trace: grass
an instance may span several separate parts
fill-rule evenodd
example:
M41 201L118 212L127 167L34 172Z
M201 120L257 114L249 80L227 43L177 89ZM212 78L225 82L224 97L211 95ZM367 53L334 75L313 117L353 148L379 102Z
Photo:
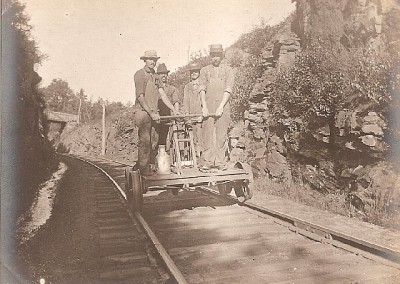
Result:
M258 177L254 182L254 190L264 194L277 196L326 211L345 216L359 219L371 223L382 226L387 228L400 230L400 212L397 211L389 213L383 210L375 210L367 214L356 209L347 199L345 193L329 194L324 194L312 189L306 184L291 183L291 184L280 183L272 180L267 177Z

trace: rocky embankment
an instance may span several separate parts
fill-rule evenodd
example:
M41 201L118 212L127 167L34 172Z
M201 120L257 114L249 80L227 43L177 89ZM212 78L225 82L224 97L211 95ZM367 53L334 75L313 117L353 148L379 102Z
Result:
M133 121L132 112L128 110L120 114L107 117L106 122L106 157L116 160L130 162L137 160L137 129ZM96 156L100 155L101 153L102 130L101 121L82 125L78 127L68 128L63 131L58 141L56 141L56 146L59 152L67 152L71 154L81 155Z
M259 57L262 65L262 75L257 80L250 93L249 108L245 112L244 127L234 130L247 137L239 146L253 161L253 167L258 175L267 175L272 179L289 183L294 181L307 183L319 191L325 193L344 193L353 206L363 212L369 212L381 208L398 211L400 196L399 159L395 156L398 152L400 133L392 130L397 128L390 124L390 113L387 109L375 111L373 102L360 99L356 97L349 97L347 104L353 106L335 113L333 125L324 125L306 136L289 127L284 131L276 132L270 126L272 122L268 100L274 93L274 83L277 72L293 65L297 53L301 51L312 23L310 18L320 13L325 8L323 4L313 3L318 1L297 1L297 12L283 24L271 39L265 42ZM348 25L357 26L367 47L376 48L399 46L398 40L393 32L390 20L399 16L399 6L392 1L366 1L341 1L335 14L343 21L343 30ZM227 52L227 59L240 56L243 62L250 56L246 51L233 48ZM241 148L240 145L247 145L247 149ZM234 150L236 156L241 150Z

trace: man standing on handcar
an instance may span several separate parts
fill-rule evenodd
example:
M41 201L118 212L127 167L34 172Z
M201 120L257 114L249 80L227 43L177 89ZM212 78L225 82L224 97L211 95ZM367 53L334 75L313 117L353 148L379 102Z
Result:
M180 102L179 94L176 88L168 83L168 77L169 71L164 63L160 63L157 67L157 74L160 78L163 85L163 88L168 98L172 103L176 111L179 111L180 106ZM167 139L169 130L169 126L165 123L161 122L159 125L158 130L159 137L158 144L161 145L167 145ZM171 115L171 110L164 102L160 97L158 104L159 114L161 116L167 116Z
M138 127L138 136L139 140L138 151L138 159L134 169L140 171L142 175L152 175L152 170L149 164L154 163L155 157L155 150L157 146L158 139L158 135L155 129L156 123L160 123L160 116L158 112L158 101L160 97L168 108L175 114L180 114L175 109L165 92L163 85L155 73L154 69L159 58L155 50L147 50L144 55L139 58L145 62L144 67L136 72L134 76L134 80L136 89L136 99L134 109L134 118L135 122Z
M187 83L184 88L184 93L182 111L186 114L202 114L202 107L200 95L199 90L199 79L201 66L195 63L193 63L188 66L188 69L190 78L190 82ZM203 141L204 139L202 129L202 117L196 119L193 129L193 135L196 152L197 157L200 157L201 153L203 150Z
M226 170L227 166L226 148L228 135L227 133L230 122L230 108L229 101L232 91L234 80L234 73L232 68L226 64L222 63L223 55L223 49L221 44L214 44L210 46L210 55L212 63L202 68L200 72L200 93L202 105L202 111L205 118L203 122L204 148L203 157L205 162L203 166L206 168L211 167L216 167L221 170ZM208 116L215 113L215 117Z

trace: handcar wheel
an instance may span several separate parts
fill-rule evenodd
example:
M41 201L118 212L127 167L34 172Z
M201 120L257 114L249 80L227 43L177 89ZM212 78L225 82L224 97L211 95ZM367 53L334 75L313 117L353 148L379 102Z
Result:
M236 181L234 185L234 187L235 193L241 203L247 200L252 198L253 194L252 186L253 178L252 170L250 165L246 163L241 163L239 162L235 164L235 168L240 169L242 169L248 172L249 176L250 177L246 180L242 181Z
M253 194L253 192L250 185L248 181L236 181L234 187L235 193L238 198L239 202L243 202L252 198Z
M229 195L231 193L232 189L232 185L229 181L229 183L218 184L218 190L221 195Z
M132 189L131 200L130 204L133 211L142 211L143 201L142 182L141 178L140 173L139 171L132 171L131 174L131 179Z

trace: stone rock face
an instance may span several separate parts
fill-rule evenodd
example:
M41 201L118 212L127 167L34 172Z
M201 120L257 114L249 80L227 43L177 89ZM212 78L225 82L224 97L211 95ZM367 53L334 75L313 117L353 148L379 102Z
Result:
M275 135L273 135L269 140L267 144L267 152L265 170L271 178L280 180L281 181L291 181L291 175L290 168L285 156L286 154L286 148L284 147L282 139Z
M281 69L290 67L294 63L295 57L297 51L300 50L300 40L297 36L297 35L291 32L287 34L283 34L279 39L276 44L279 46L279 50L278 69Z
M335 115L333 124L320 126L307 138L296 127L290 129L280 139L271 128L273 118L269 112L269 99L273 91L276 73L281 69L290 67L294 62L296 55L310 38L311 27L310 18L321 12L322 2L307 0L296 0L297 8L293 21L280 26L280 30L266 43L260 54L263 69L262 74L253 87L249 100L249 108L245 114L248 139L259 143L257 147L262 149L253 152L253 156L258 156L254 163L260 174L267 173L272 179L283 180L291 180L291 169L300 169L303 179L317 189L323 192L343 191L350 187L355 191L350 195L367 209L378 198L372 193L361 193L366 189L362 186L368 178L368 186L375 186L381 178L389 177L392 181L396 176L391 169L389 174L376 164L384 159L384 154L388 146L386 140L387 118L381 113L371 109L371 101L362 101L347 109L338 111ZM346 38L367 47L380 48L385 44L392 46L390 42L398 42L399 37L386 33L390 30L397 30L388 24L387 17L400 18L400 12L392 12L394 1L369 0L365 1L342 0L329 2L328 6L332 9L331 17L327 22L339 19L344 25L338 25L336 30L325 27L337 41L346 46ZM394 188L386 184L384 189L379 189L380 194L387 195ZM260 158L256 153L265 153L265 158ZM286 126L303 123L293 121ZM355 99L349 96L348 101ZM373 178L374 182L369 181Z
M366 134L371 134L377 136L383 136L383 131L381 127L379 125L375 124L367 124L362 126L361 131Z
M386 162L381 162L376 165L367 167L360 170L354 169L351 174L355 176L355 180L351 182L351 192L349 197L353 205L360 210L367 213L380 208L389 208L396 205L392 202L400 196L400 190L398 182L399 181L399 177L394 171L392 167Z
M266 171L272 179L287 180L290 176L290 171L286 158L275 149L273 149L267 154L266 161Z
M370 112L366 115L363 115L355 110L348 110L344 111L339 111L335 118L335 127L337 128L340 138L336 139L341 146L345 145L346 148L360 151L368 151L368 147L371 152L383 152L386 148L384 140L384 131L387 127L387 122L375 112ZM367 150L365 148L367 146Z
M325 143L329 143L330 131L329 127L327 126L325 126L315 131L316 132L312 135L319 141L321 141Z
M377 145L377 141L375 137L372 135L367 135L359 137L361 138L362 143L370 147L373 147Z

